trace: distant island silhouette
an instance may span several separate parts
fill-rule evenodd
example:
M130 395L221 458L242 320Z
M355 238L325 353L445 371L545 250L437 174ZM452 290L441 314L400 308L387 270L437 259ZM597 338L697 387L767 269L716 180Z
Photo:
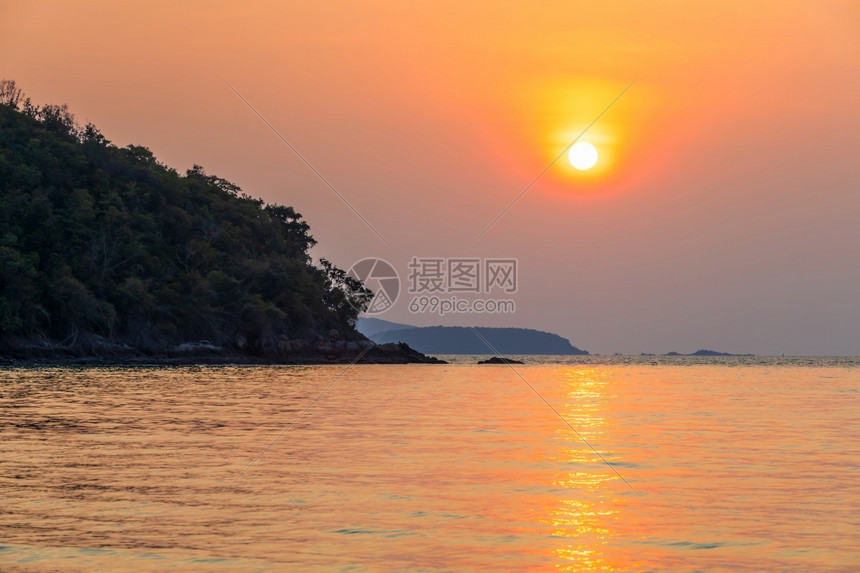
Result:
M357 330L371 339L377 339L377 343L403 342L420 352L435 354L481 354L486 355L495 352L503 354L551 355L589 355L588 351L577 348L566 339L556 334L532 329L521 328L465 327L441 326L421 327L400 323L395 323L373 318L360 317L357 322ZM481 336L491 345L491 350Z
M705 349L701 349L689 354L680 353L675 351L671 351L661 356L695 356L714 357L725 356L723 357L739 356L746 357L755 355L753 354L738 354L722 352ZM654 354L643 353L642 356L654 356Z

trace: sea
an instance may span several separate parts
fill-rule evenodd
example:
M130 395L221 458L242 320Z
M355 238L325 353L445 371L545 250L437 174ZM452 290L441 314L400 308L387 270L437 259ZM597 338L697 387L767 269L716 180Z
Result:
M313 571L859 571L860 560L860 358L523 356L524 365L477 365L477 356L451 356L447 365L204 366L196 367L4 367L0 372L0 571Z

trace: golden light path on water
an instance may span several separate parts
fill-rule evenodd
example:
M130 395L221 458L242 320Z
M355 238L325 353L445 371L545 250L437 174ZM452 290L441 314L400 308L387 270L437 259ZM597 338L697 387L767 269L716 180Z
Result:
M614 474L596 468L590 471L577 470L566 473L553 484L571 491L570 497L561 499L558 507L551 511L548 521L553 527L553 535L566 540L567 544L552 550L562 561L559 569L565 571L581 571L616 570L607 560L604 549L608 539L613 534L612 523L621 511L623 498L613 496L606 486L606 481L618 479ZM593 368L589 369L573 369L564 372L565 385L569 391L562 410L563 414L580 435L590 444L602 444L607 432L606 419L602 410L605 406L607 381L605 372ZM577 466L588 467L603 462L589 449L583 448L582 439L568 431L560 430L561 438L568 444L562 449L559 461ZM605 458L609 452L600 452Z
M852 570L860 560L855 542L860 489L855 469L860 465L860 361L729 359L705 362L688 359L609 359L578 357L561 364L533 363L514 367L636 490L630 488L506 366L449 365L355 366L234 485L229 483L343 368L339 367L68 368L0 369L0 570L262 570L443 571Z

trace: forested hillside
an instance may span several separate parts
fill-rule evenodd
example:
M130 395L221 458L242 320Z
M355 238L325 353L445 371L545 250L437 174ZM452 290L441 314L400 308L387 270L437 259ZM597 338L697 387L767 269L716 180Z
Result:
M78 126L65 106L35 106L9 81L0 82L0 339L4 349L25 342L83 348L124 345L152 353L186 342L206 341L212 345L260 355L274 353L285 340L326 338L358 340L353 323L369 292L323 260L321 268L314 265L307 251L315 242L306 223L292 207L267 204L242 192L239 187L196 166L183 175L159 162L147 148L133 145L118 148L91 125Z

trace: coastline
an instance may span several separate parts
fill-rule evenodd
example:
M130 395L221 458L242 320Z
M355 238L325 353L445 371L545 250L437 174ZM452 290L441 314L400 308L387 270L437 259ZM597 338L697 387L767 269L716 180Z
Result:
M104 345L94 348L34 345L6 347L0 354L0 367L83 366L136 366L247 365L299 365L356 364L448 364L444 360L418 352L404 343L389 343L377 345L369 341L353 341L333 344L305 344L288 347L284 346L266 354L257 354L232 350L201 343L186 343L158 352L149 352L128 346Z

